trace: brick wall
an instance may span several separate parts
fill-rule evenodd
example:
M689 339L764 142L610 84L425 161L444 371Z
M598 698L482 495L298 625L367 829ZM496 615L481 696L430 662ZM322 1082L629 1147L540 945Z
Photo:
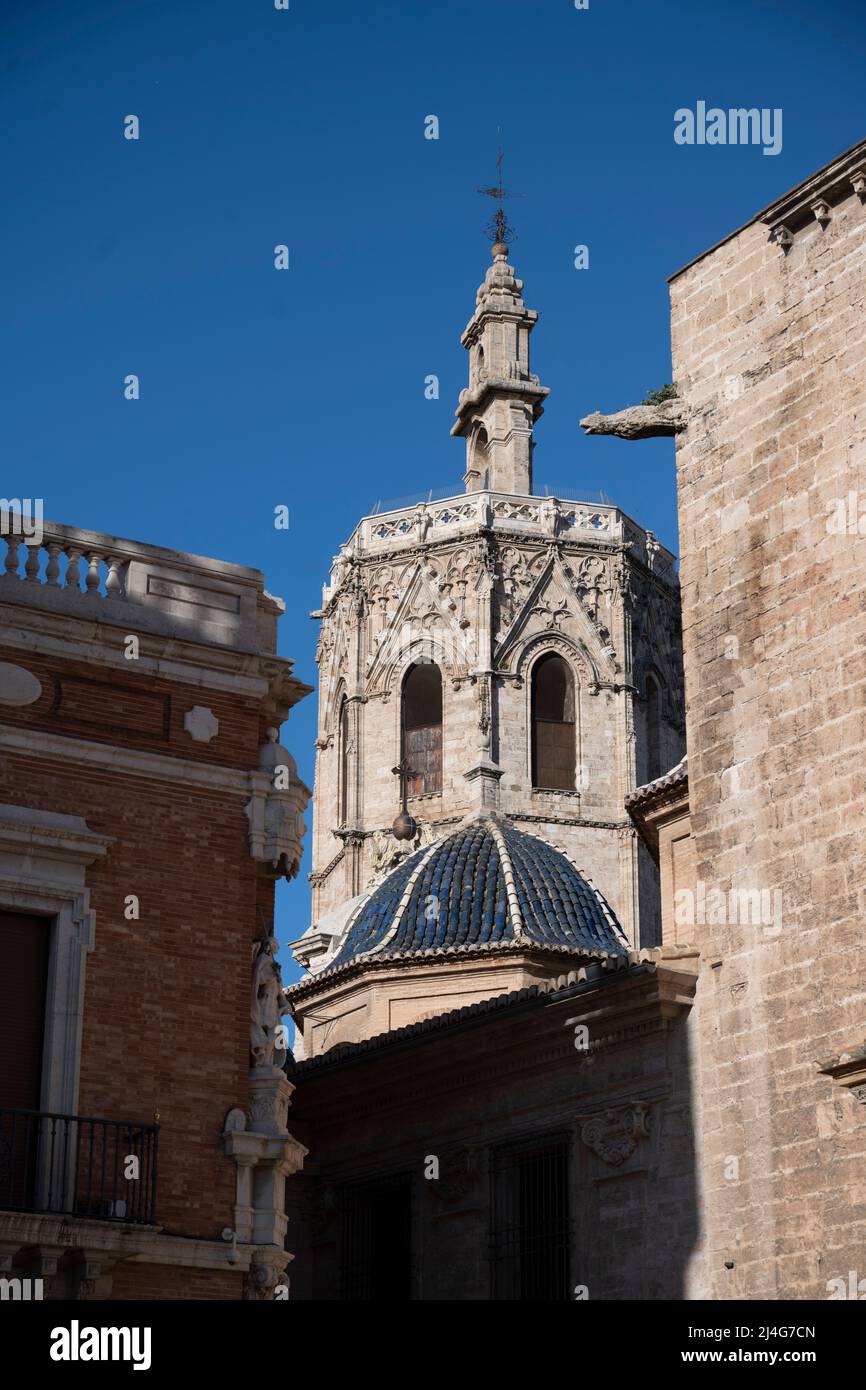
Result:
M260 881L249 848L244 795L30 754L7 753L0 762L0 801L84 817L90 829L116 838L107 855L87 870L90 904L96 914L95 946L87 961L79 1100L79 1114L149 1123L159 1113L158 1221L168 1232L214 1239L233 1220L236 1165L222 1154L221 1130L228 1108L247 1105L250 943L262 918L272 916L273 887ZM48 660L10 649L4 659L25 663L43 682L43 697L32 707L3 710L6 724L125 747L147 749L201 764L254 769L260 737L257 702L237 696L76 663ZM194 742L183 728L183 713L197 703L211 707L221 723L218 737L208 744ZM104 705L66 704L66 692L89 679L110 691ZM169 702L169 719L156 736L151 714L153 702ZM133 893L139 900L139 920L126 920L123 901Z

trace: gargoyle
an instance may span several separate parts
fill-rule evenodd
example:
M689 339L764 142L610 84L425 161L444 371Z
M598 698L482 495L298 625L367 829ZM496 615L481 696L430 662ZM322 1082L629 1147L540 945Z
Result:
M660 403L632 406L610 415L595 412L580 420L581 428L589 435L612 435L627 439L640 439L662 436L673 436L683 431L688 423L689 414L687 405L681 399L673 398Z

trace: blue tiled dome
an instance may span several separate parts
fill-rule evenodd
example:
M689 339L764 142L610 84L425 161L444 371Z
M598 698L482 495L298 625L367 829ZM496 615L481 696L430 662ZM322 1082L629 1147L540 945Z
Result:
M627 953L628 944L620 926L604 898L563 853L535 836L518 831L506 818L480 817L408 857L373 891L348 924L346 937L328 969L336 969L364 957L380 958L443 949L521 945L594 955Z

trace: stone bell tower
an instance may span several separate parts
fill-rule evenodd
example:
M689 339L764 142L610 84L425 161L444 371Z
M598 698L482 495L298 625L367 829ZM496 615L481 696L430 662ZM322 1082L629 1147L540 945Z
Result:
M477 307L460 340L470 355L470 385L460 393L456 421L450 433L466 439L466 468L464 479L467 493L481 489L532 494L533 426L543 412L543 401L550 392L530 370L530 338L539 314L526 308L522 297L523 283L515 274L505 241L497 241L492 248L492 263L476 296Z
M297 960L317 972L334 960L350 919L368 895L409 852L443 837L468 816L507 817L518 830L541 837L567 853L604 896L632 941L653 946L657 928L655 871L623 807L627 794L675 764L684 752L678 589L675 557L614 505L535 496L532 491L533 428L549 392L529 369L529 342L538 314L527 309L501 234L461 343L469 350L470 381L461 395L452 434L467 439L466 492L438 502L423 501L363 518L335 559L319 612L319 717L313 839L313 925L293 947ZM408 839L391 833L401 805L400 765L407 774Z

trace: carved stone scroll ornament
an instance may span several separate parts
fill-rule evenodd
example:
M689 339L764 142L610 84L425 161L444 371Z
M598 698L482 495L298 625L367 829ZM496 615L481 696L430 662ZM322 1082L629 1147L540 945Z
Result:
M374 831L371 838L372 848L372 863L370 875L365 886L365 891L369 890L404 859L418 850L432 843L435 835L429 824L423 823L417 827L417 833L412 840L400 841L395 839L391 829Z
M651 1115L649 1106L643 1102L608 1110L580 1123L580 1139L606 1163L612 1166L620 1166L633 1154L640 1140L650 1135Z
M447 1205L454 1205L464 1200L479 1181L480 1175L478 1151L471 1147L463 1146L441 1156L439 1177L427 1181L427 1189L431 1195Z

